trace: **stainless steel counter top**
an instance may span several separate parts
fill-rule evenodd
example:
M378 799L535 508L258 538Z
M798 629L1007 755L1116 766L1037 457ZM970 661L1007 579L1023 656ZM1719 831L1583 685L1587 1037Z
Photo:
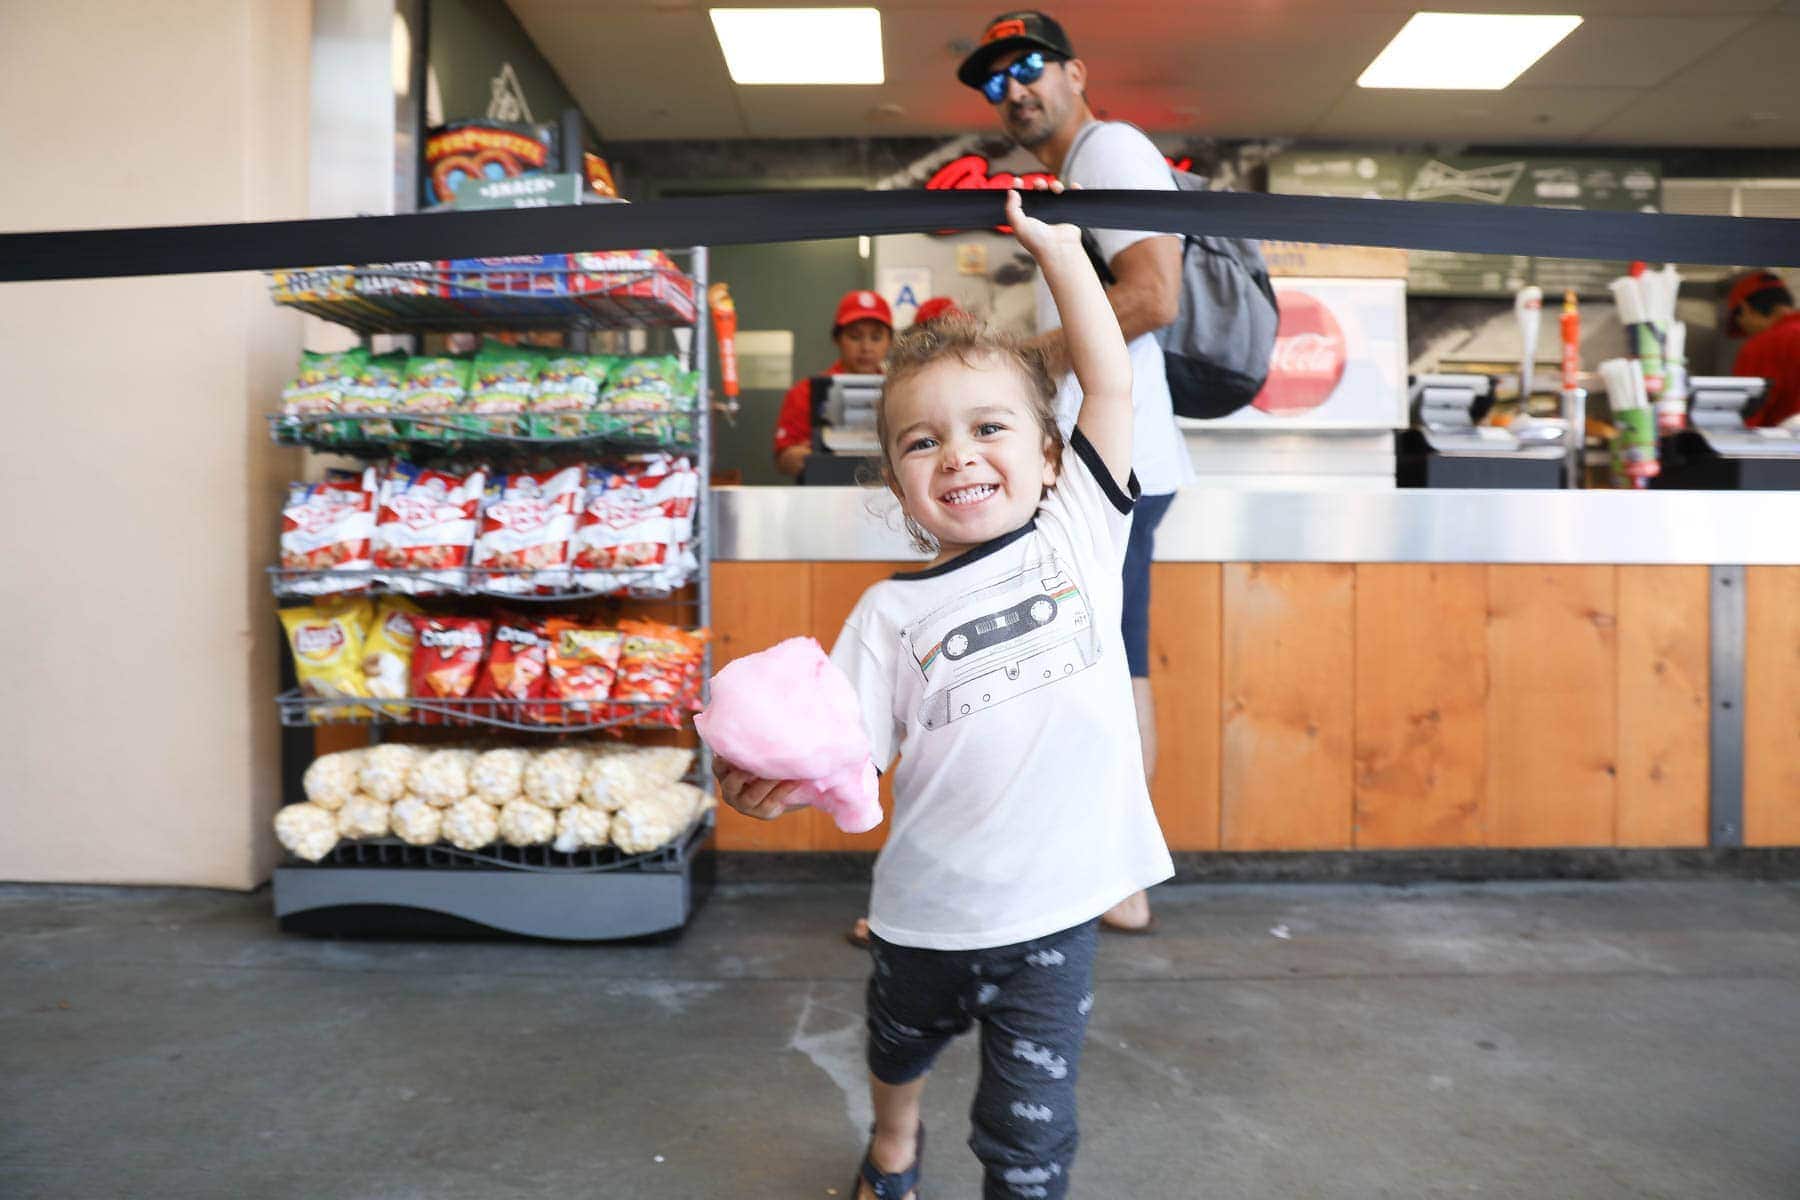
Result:
M1366 491L1283 491L1193 488L1181 492L1157 533L1157 561L1800 565L1800 492L1404 490ZM914 559L891 499L885 493L853 488L731 487L715 489L715 557L743 561L899 561Z

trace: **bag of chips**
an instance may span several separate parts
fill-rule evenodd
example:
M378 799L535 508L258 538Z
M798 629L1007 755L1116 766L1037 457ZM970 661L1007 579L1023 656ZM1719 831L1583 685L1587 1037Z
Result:
M303 352L298 371L282 391L282 412L288 420L283 424L291 431L322 438L339 437L342 428L335 422L318 422L303 419L341 410L345 391L369 359L368 351L360 346L346 351L325 353Z
M613 718L638 724L680 729L687 714L699 710L699 694L708 630L690 631L653 621L621 620L619 632L624 635L612 697L628 704L614 707Z
M534 437L579 437L589 433L600 394L615 360L606 356L566 355L549 359L542 367L531 401L527 432Z
M291 484L284 508L278 565L286 572L331 572L323 575L284 578L278 586L283 594L316 595L366 590L373 578L372 542L375 530L375 470L371 467L360 472L331 470L321 482Z
M402 436L418 439L443 439L453 435L451 414L463 404L468 391L473 360L441 356L408 358L401 384L398 407L404 412L431 416L439 419L430 423L404 422L401 431Z
M343 390L340 411L345 414L369 412L390 412L398 408L400 389L408 359L404 352L367 357ZM339 424L344 439L353 441L392 438L398 433L395 423L386 419L347 418Z
M361 661L366 692L370 697L381 699L403 699L410 695L412 659L417 640L416 622L423 616L422 610L412 601L399 597L385 597L378 601L369 632L364 642ZM387 704L380 707L391 715L404 716L410 707L405 704Z
M596 432L621 440L637 442L667 442L691 437L692 413L697 393L697 377L681 370L675 357L627 359L613 370L597 405Z
M622 648L623 636L618 630L588 626L573 619L553 618L547 621L549 682L547 696L561 702L547 707L546 723L572 725L597 724L607 718L610 697Z
M361 662L362 649L373 606L366 599L358 601L322 601L315 605L280 609L279 615L286 632L301 693L306 696L362 698L368 695ZM316 723L357 719L367 715L367 709L359 705L313 707L307 711L309 720Z
M570 552L575 582L584 589L596 591L628 590L637 593L662 594L684 585L698 565L692 550L693 514L699 486L698 474L687 460L657 456L626 471L591 468Z
M545 353L531 346L513 346L487 338L474 359L472 381L457 424L460 428L476 434L514 435L524 432L523 415L529 406Z
M512 595L549 592L568 587L569 542L575 527L575 514L583 487L583 468L573 466L559 470L499 476L488 492L482 514L481 531L475 547L471 576L474 586L489 591Z
M416 699L430 703L431 707L416 706L415 719L422 724L468 724L469 706L462 703L472 692L487 645L490 625L487 619L429 614L416 619L417 638L412 659L412 694ZM492 710L483 706L483 716Z
M468 587L467 565L478 530L478 517L487 474L480 467L464 475L430 469L395 461L382 482L374 542L374 562L382 580L394 592L417 595L459 590Z
M537 702L544 698L548 684L548 641L544 625L524 616L496 615L489 652L472 693L473 697L504 701L497 714L516 720L542 722L545 717L544 706Z

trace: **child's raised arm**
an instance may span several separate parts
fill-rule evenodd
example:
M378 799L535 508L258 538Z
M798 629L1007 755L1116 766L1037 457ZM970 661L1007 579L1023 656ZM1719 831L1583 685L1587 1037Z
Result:
M1121 487L1130 476L1133 431L1132 374L1129 354L1113 308L1081 244L1079 227L1066 224L1051 225L1024 214L1018 191L1009 191L1005 212L1019 242L1037 260L1061 319L1071 364L1084 396L1076 423Z

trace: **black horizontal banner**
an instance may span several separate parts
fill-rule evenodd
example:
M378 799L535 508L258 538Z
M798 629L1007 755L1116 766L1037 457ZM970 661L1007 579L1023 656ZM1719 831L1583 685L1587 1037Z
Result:
M0 282L198 273L659 247L779 242L854 236L989 228L1002 222L1003 191L892 191L766 193L621 204L212 225L0 234ZM1243 193L1091 190L1058 194L1026 193L1028 210L1041 218L1092 227L1414 249L1599 259L1639 259L1713 265L1800 266L1800 220L1645 214Z

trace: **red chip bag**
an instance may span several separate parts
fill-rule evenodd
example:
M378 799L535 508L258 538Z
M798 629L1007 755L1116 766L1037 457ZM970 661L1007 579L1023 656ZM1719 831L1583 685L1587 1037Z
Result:
M548 637L549 696L564 702L550 707L545 719L550 723L580 725L601 723L610 714L607 702L611 694L624 638L618 630L588 626L576 620L553 618L546 622Z
M412 661L413 697L432 702L437 710L468 711L468 705L454 703L469 696L476 682L487 644L491 622L481 618L428 615L414 619L417 636ZM414 710L423 724L467 724L467 718L419 707Z
M464 475L395 462L380 486L379 516L375 530L375 564L391 590L414 595L459 590L467 585L467 565L478 528L478 514L485 486L486 472L480 468Z
M280 567L295 572L329 571L334 573L320 578L292 578L281 581L284 593L314 595L365 590L373 576L341 574L349 571L368 572L373 564L371 545L375 531L375 506L376 472L371 467L359 473L333 470L321 482L292 484L284 509L280 548Z
M647 708L616 708L617 717L634 719L635 724L680 728L687 712L698 711L700 682L709 631L684 629L651 621L627 620L620 622L620 631L625 637L613 692L614 700L654 705Z
M577 466L533 474L524 472L498 476L488 494L473 555L475 585L485 590L513 594L551 591L568 585L569 542L576 525L575 515L583 490L583 469Z
M491 646L472 694L476 697L506 701L498 711L512 719L539 722L545 721L545 706L535 702L546 696L548 684L548 638L543 624L520 616L496 615Z

